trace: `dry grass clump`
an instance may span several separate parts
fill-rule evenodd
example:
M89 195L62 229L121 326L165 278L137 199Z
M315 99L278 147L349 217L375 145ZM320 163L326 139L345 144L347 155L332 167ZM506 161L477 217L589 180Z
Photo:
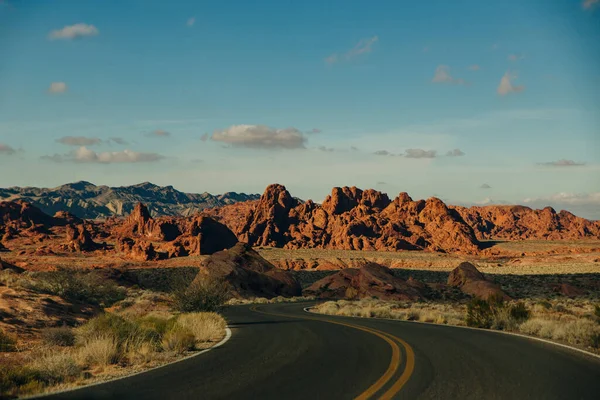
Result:
M16 351L17 349L17 341L15 337L6 333L0 329L0 352L9 352Z
M331 315L350 316L372 318L384 318L413 321L429 322L443 324L464 325L464 306L442 303L415 303L391 301L385 301L374 299L364 299L357 301L351 301L343 300L326 302L318 305L314 308L317 312Z
M58 327L56 328L47 328L42 331L42 337L45 343L51 346L73 346L75 343L75 335L72 329L68 327Z
M128 367L137 367L147 365L156 365L162 361L175 359L177 355L205 347L206 343L220 339L224 334L226 323L222 317L215 313L197 313L174 315L151 314L137 318L128 318L112 313L103 313L75 329L65 328L53 328L44 330L44 345L32 353L28 362L17 365L0 367L0 393L8 395L20 395L44 391L48 386L72 384L86 377L109 370L121 370Z
M220 338L225 330L226 324L225 320L218 314L211 312L206 312L202 313L189 313L180 315L177 319L176 326L178 326L188 330L193 334L197 343L209 342Z
M474 299L468 304L422 302L424 303L408 303L370 299L356 301L329 301L318 305L312 309L321 314L373 318L387 318L411 321L418 321L461 326L466 325L483 328L521 333L566 343L596 352L600 351L600 307L589 300L573 299L535 300L531 299L521 302L505 302L499 299L493 299L489 301Z
M225 304L228 305L235 305L258 304L262 304L285 303L291 303L307 301L312 301L316 298L313 296L302 296L290 297L278 296L274 298L269 299L262 297L256 297L247 299L233 298L229 299Z

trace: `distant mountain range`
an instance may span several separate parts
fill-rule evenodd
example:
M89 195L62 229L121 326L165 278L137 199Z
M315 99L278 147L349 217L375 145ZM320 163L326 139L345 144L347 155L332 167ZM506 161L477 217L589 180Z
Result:
M207 192L199 194L181 192L170 186L159 186L146 182L131 186L111 187L103 185L97 186L87 181L81 181L64 185L54 188L20 187L0 188L0 201L8 201L22 199L36 206L46 213L52 215L58 211L68 211L81 218L94 219L128 215L134 208L138 202L144 203L153 216L189 216L207 208L218 207L248 200L256 200L260 198L260 194L250 194L230 192L218 195L213 195Z

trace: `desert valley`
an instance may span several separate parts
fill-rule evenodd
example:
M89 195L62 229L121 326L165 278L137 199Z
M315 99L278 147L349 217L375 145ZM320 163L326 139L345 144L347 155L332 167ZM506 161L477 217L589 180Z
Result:
M13 198L0 204L1 263L0 280L0 319L2 359L6 374L1 383L7 395L33 393L92 382L156 366L222 340L226 321L213 311L238 304L317 300L314 311L326 314L389 318L497 329L542 337L598 353L600 341L600 222L588 220L549 207L539 210L516 205L465 207L447 205L439 199L414 200L405 192L391 199L384 192L336 186L321 204L294 198L282 185L272 184L260 196L228 195L236 200L216 207L197 205L197 212L164 212L171 198L181 197L170 187L153 186L145 204L129 198L111 211L130 207L129 215L95 213L96 219L83 218L95 208L67 202L62 198L40 195L40 189L20 190L36 197ZM193 318L209 318L211 330ZM88 183L69 186L87 189L96 187ZM43 212L38 206L57 211L52 215ZM67 348L69 353L52 351Z

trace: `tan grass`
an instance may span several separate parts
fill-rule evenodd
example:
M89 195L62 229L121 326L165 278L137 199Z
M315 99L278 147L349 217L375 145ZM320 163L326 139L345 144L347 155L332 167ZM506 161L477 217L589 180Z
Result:
M226 325L225 320L219 314L211 312L199 312L197 313L193 313L183 314L178 317L176 324L185 329L189 330L194 335L196 344L217 340L223 337Z
M118 341L114 336L108 335L101 335L87 339L79 349L76 355L77 360L83 365L88 366L106 366L117 363L121 357L121 353L119 348Z

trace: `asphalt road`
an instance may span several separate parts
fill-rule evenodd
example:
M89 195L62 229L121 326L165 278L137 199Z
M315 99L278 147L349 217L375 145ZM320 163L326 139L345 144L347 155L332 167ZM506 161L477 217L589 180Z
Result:
M483 399L600 399L600 360L570 350L533 340L490 332L407 322L323 316L304 312L305 304L275 304L271 305L231 307L225 313L234 336L223 345L204 354L132 377L51 396L55 399L309 399Z

